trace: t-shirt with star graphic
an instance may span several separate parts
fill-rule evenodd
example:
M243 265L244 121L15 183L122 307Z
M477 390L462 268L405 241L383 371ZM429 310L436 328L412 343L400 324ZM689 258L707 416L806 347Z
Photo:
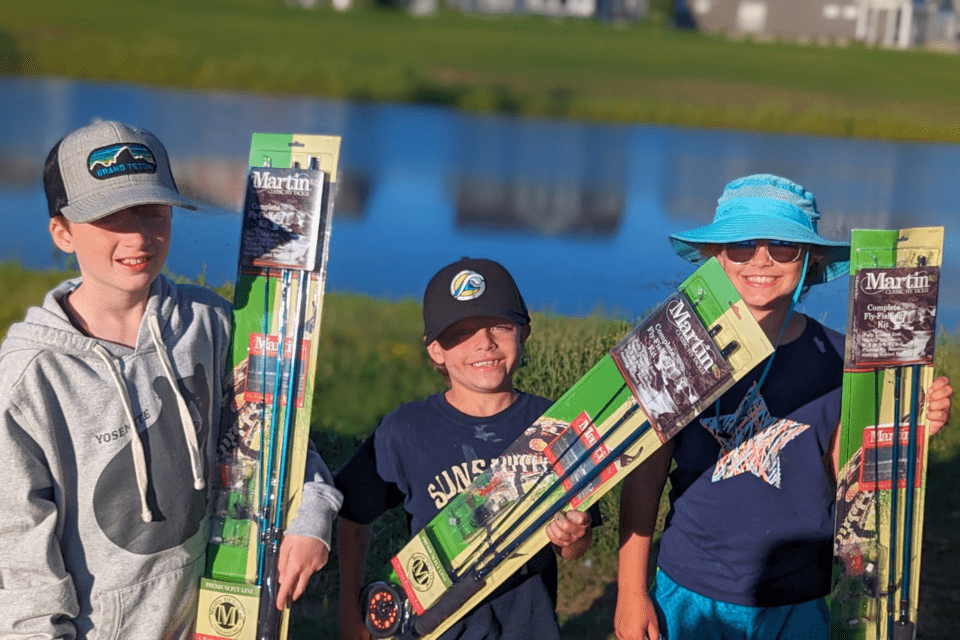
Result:
M722 396L717 406L711 406L675 437L675 467L671 474L670 508L661 542L658 560L660 569L685 588L714 599L747 606L774 606L804 602L827 595L830 587L834 517L834 488L824 462L830 438L840 419L844 337L809 318L801 337L779 347L761 391L751 393L767 364L763 362Z

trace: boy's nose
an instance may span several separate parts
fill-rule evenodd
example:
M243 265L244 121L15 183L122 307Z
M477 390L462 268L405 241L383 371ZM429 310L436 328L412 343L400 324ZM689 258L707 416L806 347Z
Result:
M769 264L773 262L769 250L769 245L767 242L758 243L757 249L752 257L751 262L756 264L763 265Z
M486 327L479 330L476 335L477 348L484 349L488 349L496 346L496 342L494 336L492 328Z

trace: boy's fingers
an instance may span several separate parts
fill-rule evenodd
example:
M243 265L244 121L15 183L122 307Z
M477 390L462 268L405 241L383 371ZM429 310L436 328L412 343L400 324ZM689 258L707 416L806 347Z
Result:
M578 511L573 510L565 512L561 512L557 514L555 521L560 528L564 531L572 534L581 533L588 523L590 519L589 515Z
M293 576L287 575L289 570L290 561L290 547L285 538L280 547L278 561L278 586L276 604L278 610L282 610L285 606L289 594Z
M296 601L302 596L305 591L309 581L309 575L305 572L300 574L296 583L296 587L293 591L291 601Z
M588 514L575 511L557 513L553 520L548 526L546 530L548 537L552 543L562 546L569 544L579 539L585 534L586 528L590 518Z

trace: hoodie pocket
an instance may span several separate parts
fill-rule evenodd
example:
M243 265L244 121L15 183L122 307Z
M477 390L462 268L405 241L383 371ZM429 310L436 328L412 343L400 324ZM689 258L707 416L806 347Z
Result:
M206 562L202 555L198 560L180 569L122 589L97 594L93 599L94 609L91 617L95 625L88 639L93 640L124 640L138 638L147 638L161 640L178 640L192 638L196 611L199 582Z

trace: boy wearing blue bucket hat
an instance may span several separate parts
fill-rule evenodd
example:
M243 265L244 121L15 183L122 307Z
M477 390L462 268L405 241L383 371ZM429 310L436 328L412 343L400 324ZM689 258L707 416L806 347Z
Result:
M738 383L623 482L616 629L620 640L668 638L783 640L828 637L829 613L823 598L830 591L836 467L836 436L839 425L843 368L843 336L792 310L803 290L849 272L849 245L819 237L816 224L820 216L813 195L790 180L770 175L752 175L727 184L710 225L669 237L676 252L683 258L699 263L715 255L776 350L767 362ZM655 591L647 593L647 567L660 496L673 460L670 506L660 543ZM938 378L928 391L931 434L940 429L948 418L952 390L946 378Z

